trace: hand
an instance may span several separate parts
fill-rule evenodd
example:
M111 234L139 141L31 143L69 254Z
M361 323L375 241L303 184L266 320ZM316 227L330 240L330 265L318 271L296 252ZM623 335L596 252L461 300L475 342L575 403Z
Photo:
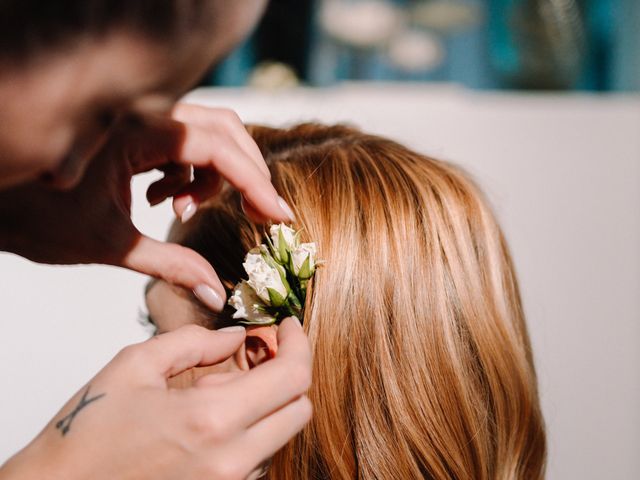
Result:
M182 390L169 389L166 382L169 378L189 368L219 363L232 354L244 340L243 330L233 332L209 331L197 326L188 326L124 349L63 408L35 440L0 469L0 479L26 478L111 480L117 478L154 479L244 479L262 462L287 443L311 418L311 404L304 394L310 385L311 366L309 345L299 323L294 319L286 319L278 330L279 351L275 358L249 371L229 376L210 374L192 387Z
M157 241L143 235L131 222L131 179L136 174L157 168L165 172L165 177L150 186L146 197L154 205L171 196L176 215L185 221L193 215L200 203L218 192L224 178L242 193L247 214L255 220L290 221L293 215L272 186L268 169L257 146L235 114L229 111L181 104L172 113L172 118L156 117L140 119L122 118L113 126L106 144L88 164L86 172L81 168L52 183L72 187L65 190L48 187L39 181L0 192L0 249L15 253L37 262L58 264L101 263L122 266L193 290L197 296L213 309L220 310L224 305L225 292L214 270L206 260L191 250L177 245Z

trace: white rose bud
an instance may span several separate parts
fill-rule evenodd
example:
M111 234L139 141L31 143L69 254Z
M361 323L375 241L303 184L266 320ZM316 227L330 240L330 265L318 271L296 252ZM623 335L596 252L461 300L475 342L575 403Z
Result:
M279 242L279 233L282 232L283 237L289 250L293 250L297 245L298 242L296 238L296 234L295 230L286 225L281 223L277 225L272 225L270 228L270 233L271 239L274 245L277 246Z
M297 248L299 242L295 230L281 223L277 225L272 225L270 228L270 235L275 257L280 263L285 264L288 262L290 252Z
M316 243L302 243L291 253L292 257L293 270L295 275L304 280L308 279L314 274L316 263Z
M244 319L251 323L262 324L271 324L275 322L275 319L269 315L261 311L263 304L251 286L245 280L236 285L233 293L228 302L236 311L233 315L233 319Z
M281 306L285 301L289 293L288 285L286 286L278 269L268 264L262 254L249 252L243 264L249 278L248 283L255 291L262 301L270 305L277 307Z

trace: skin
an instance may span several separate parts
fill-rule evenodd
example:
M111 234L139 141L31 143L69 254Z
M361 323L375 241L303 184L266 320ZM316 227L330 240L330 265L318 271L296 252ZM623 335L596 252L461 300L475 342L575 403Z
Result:
M245 340L244 331L212 331L193 325L154 337L146 342L125 348L100 372L70 400L31 444L0 469L0 479L103 479L124 478L147 479L243 479L249 477L260 463L271 456L308 422L311 416L311 405L304 393L310 386L310 352L300 324L294 319L285 319L278 330L279 351L275 358L251 370L234 375L212 374L204 376L188 389L176 390L167 386L168 379L194 367L204 367L221 363L233 355ZM65 436L56 427L74 412L78 412ZM104 395L83 408L83 399L88 390L88 398Z
M157 168L165 172L165 178L150 187L146 197L154 204L172 196L175 213L183 219L208 197L215 194L222 178L242 191L248 215L257 220L287 220L291 216L279 202L259 150L234 112L175 104L176 99L217 59L242 37L255 22L264 7L264 1L225 2L224 32L196 34L170 46L155 44L131 32L114 30L101 39L79 38L72 50L44 52L22 66L0 64L0 248L43 263L106 263L130 268L195 291L208 307L221 309L225 294L213 269L201 256L188 249L147 238L132 225L130 217L130 180L135 174ZM272 360L249 370L238 368L231 378L227 373L211 373L180 391L170 388L170 379L194 368L229 363L246 342L244 328L214 331L190 324L125 348L60 410L38 437L0 468L0 479L161 479L184 478L240 479L255 476L255 467L286 443L311 417L311 406L305 394L310 384L311 367L310 348L298 321L287 318L278 330L278 355Z
M196 325L217 329L215 317L208 313L194 302L194 298L185 290L163 281L153 281L147 286L145 298L148 311L148 318L155 328L157 334L161 335L189 325ZM247 335L245 341L232 357L217 365L209 367L191 369L171 379L170 385L177 387L184 388L192 385L202 378L212 373L236 374L242 371L246 371L276 356L277 352L277 345L276 338L278 329L277 325L267 327L252 327L247 329Z
M212 38L209 30L168 45L156 44L131 32L116 30L101 39L84 38L74 43L74 50L40 55L25 65L4 65L0 77L0 155L1 225L0 248L42 263L107 263L132 269L194 290L209 307L219 310L224 302L224 291L214 271L203 258L188 250L153 241L137 231L130 221L130 179L138 173L160 168L166 177L149 188L147 198L154 205L172 196L175 213L186 222L204 199L216 194L223 178L242 191L248 213L256 220L291 221L292 215L271 184L263 157L235 113L227 110L175 104L176 100L257 21L265 2L250 0L226 5L229 21L224 23L225 35ZM105 176L115 180L104 183Z
M244 9L231 9L232 16L225 26L225 35L213 38L208 34L199 33L183 40L171 49L128 31L116 31L101 39L87 38L74 43L74 49L38 55L30 64L16 66L4 65L0 83L0 98L4 99L0 115L0 149L4 157L0 167L0 188L37 178L47 173L53 174L62 186L70 186L58 178L64 162L75 147L79 152L80 164L72 166L75 181L101 143L112 119L120 113L125 112L143 115L167 115L179 97L183 94L252 27L262 11L265 2L245 2Z

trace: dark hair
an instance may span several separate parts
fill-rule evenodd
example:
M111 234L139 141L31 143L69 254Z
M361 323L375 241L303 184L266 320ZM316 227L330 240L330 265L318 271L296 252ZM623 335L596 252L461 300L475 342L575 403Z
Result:
M170 42L181 35L208 24L213 18L216 4L220 5L221 1L205 0L0 0L0 61L24 62L29 60L39 53L68 46L80 37L100 37L115 28L129 29L157 41Z

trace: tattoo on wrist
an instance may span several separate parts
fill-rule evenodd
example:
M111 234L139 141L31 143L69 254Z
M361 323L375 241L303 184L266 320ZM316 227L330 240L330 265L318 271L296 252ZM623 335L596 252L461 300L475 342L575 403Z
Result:
M92 385L88 385L81 398L79 402L73 410L73 411L63 418L56 423L56 429L60 430L62 436L65 436L70 430L73 421L79 412L92 403L98 400L106 395L106 393L102 393L89 398L89 391Z

